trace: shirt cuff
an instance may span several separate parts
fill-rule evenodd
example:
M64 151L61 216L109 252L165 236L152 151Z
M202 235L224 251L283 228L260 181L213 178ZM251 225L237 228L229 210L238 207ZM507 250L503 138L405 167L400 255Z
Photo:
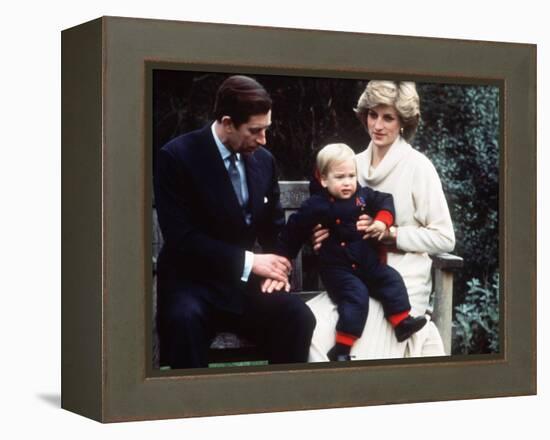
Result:
M242 271L241 281L246 282L247 282L251 272L254 260L254 255L253 253L249 251L245 251L245 258L243 272Z
M386 210L382 210L377 213L375 220L377 220L383 222L388 228L393 225L394 219L394 218L391 212Z

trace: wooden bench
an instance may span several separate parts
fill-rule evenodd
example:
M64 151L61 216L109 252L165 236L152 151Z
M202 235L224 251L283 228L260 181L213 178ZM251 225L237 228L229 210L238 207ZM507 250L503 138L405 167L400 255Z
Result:
M433 305L432 318L439 330L443 341L446 354L451 354L452 332L453 284L453 272L460 269L463 265L462 258L449 254L439 254L431 256L433 263ZM230 362L261 360L262 356L254 345L249 341L232 333L223 332L217 335L210 347L210 361L214 364ZM293 263L293 268L291 276L291 292L299 295L306 301L324 290L320 282L316 264L317 260L309 246L305 246ZM281 197L281 204L285 212L286 218L298 209L302 202L309 197L309 183L305 181L280 181ZM162 237L156 217L156 212L153 208L153 269L155 272L156 260L162 244ZM153 349L153 359L154 367L158 366L158 344L156 336L156 328L154 328ZM156 311L156 285L153 289L154 299L153 304Z

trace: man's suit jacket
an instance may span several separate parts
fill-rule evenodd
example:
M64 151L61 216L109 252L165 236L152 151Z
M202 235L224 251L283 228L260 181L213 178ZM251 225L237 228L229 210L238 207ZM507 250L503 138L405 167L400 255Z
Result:
M256 238L266 253L274 249L277 235L284 225L284 214L279 201L279 189L274 158L266 149L260 148L252 154L242 155L244 159L252 218L251 224L247 225L226 169L211 132L211 125L178 137L168 143L159 151L155 181L155 194L158 217L164 240L158 263L159 295L191 289L222 309L238 312L242 306L242 295L250 291L251 283L242 283L241 278L244 264L245 250L252 250Z

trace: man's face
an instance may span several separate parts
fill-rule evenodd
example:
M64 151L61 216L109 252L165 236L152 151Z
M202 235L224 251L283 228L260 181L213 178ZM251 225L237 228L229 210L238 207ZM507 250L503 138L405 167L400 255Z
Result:
M255 115L251 116L248 121L242 124L236 129L231 121L227 134L227 143L233 152L245 153L252 153L260 147L266 144L266 132L271 124L271 110L265 114Z

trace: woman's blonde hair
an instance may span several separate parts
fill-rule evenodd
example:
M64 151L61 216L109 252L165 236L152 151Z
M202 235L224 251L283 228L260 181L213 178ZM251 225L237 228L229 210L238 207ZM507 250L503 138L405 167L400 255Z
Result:
M331 166L349 159L355 160L355 153L348 145L341 143L335 143L333 144L329 144L324 147L318 152L316 162L318 172L320 176L327 176Z
M403 130L402 135L407 141L411 140L415 133L420 119L420 105L415 83L408 81L402 81L398 82L379 80L371 80L367 85L364 92L362 93L354 110L362 120L368 114L368 110L379 105L387 105L395 108L399 117Z

